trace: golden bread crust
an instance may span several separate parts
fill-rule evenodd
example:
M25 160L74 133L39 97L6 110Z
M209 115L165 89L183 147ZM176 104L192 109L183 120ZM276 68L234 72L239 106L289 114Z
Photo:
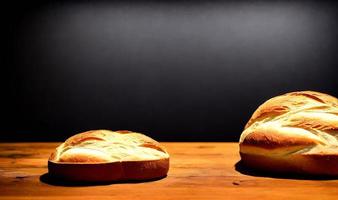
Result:
M50 156L48 164L49 173L59 178L76 181L105 181L128 180L137 180L157 178L165 176L169 169L169 155L163 146L151 138L139 133L127 131L94 130L80 133L69 138L56 149Z
M338 175L338 99L329 95L312 91L301 91L299 92L292 92L272 98L261 105L253 114L251 118L246 125L240 139L240 150L242 161L253 168L257 168L269 171L303 173L321 175Z

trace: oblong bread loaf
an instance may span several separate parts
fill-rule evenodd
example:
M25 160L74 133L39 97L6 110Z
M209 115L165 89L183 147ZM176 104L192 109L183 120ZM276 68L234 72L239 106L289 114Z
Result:
M95 131L89 131L72 136L59 146L56 149L51 155L48 161L48 166L49 174L59 179L74 181L108 181L131 180L143 180L159 178L166 176L169 169L169 155L163 146L154 140L142 134L128 131L93 130Z

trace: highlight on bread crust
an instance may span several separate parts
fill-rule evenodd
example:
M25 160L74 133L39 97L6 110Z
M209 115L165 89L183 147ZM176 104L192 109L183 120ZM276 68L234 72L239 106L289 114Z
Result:
M329 95L312 91L301 91L299 92L293 92L278 96L270 99L258 107L246 125L240 137L240 151L241 159L244 165L264 171L316 175L327 175L338 176L338 99Z
M151 138L139 133L127 131L94 130L77 134L71 137L59 146L56 149L51 155L48 162L48 168L51 175L61 179L76 181L105 181L128 180L141 180L165 177L169 169L169 155L163 146Z

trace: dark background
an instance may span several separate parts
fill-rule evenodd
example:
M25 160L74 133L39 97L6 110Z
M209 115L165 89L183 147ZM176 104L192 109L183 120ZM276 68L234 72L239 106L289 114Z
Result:
M254 110L267 99L286 92L298 90L316 90L338 96L338 82L337 78L338 66L338 32L337 3L326 1L127 1L33 1L22 2L11 1L1 5L1 108L0 141L61 141L78 132L93 129L127 129L142 132L158 140L165 141L237 141L245 124Z

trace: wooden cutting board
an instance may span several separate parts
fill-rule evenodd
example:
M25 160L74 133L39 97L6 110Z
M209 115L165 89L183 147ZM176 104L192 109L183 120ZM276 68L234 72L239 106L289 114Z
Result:
M63 200L74 199L118 199L122 200L133 199L201 199L270 199L281 199L285 200L296 199L312 199L338 200L338 180L322 179L315 179L307 177L280 177L273 175L255 173L239 164L238 144L234 143L163 143L166 147L171 156L169 173L167 177L159 180L148 182L122 182L103 185L75 185L53 181L47 176L47 159L58 143L0 143L0 199L32 199L36 200L43 199L59 199Z

